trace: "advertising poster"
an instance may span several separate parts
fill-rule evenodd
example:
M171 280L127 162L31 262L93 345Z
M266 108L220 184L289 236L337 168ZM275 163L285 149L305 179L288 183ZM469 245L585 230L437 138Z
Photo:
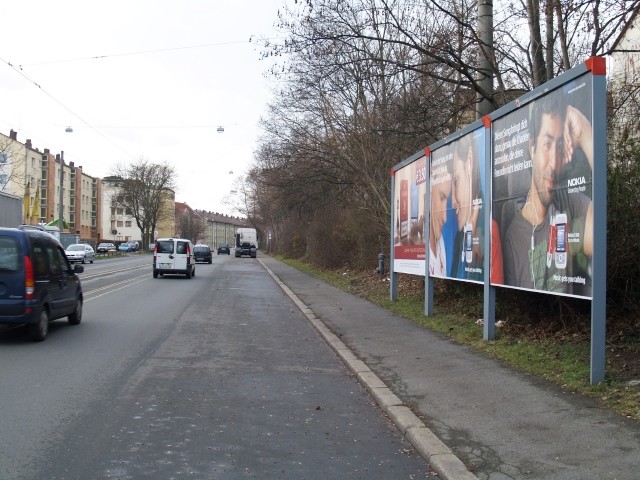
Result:
M504 286L578 297L591 298L591 258L593 245L592 185L593 145L591 75L584 75L500 118L494 120L492 130L493 174L493 194L494 244L500 243L501 258L504 275Z
M477 282L484 282L483 264L484 258L483 245L485 232L484 219L485 165L484 145L485 131L484 127L473 131L431 153L431 223L429 231L429 276Z
M395 193L394 204L395 211L394 238L394 271L398 273L405 273L425 276L425 252L424 229L427 185L426 180L426 155L395 172L394 177L395 184L394 189Z

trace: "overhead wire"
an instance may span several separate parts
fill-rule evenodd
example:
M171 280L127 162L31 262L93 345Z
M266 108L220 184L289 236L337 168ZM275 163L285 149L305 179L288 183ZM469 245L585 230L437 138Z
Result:
M85 125L129 157L136 158L132 154L116 143L87 121L68 107L46 90L37 82L24 71L24 67L30 67L83 61L90 60L98 60L116 57L161 53L171 51L220 46L248 43L252 43L254 36L252 35L249 40L212 43L177 47L117 53L105 55L99 55L88 57L82 57L71 59L63 59L17 65L0 57L0 61L4 63L25 79L27 81L35 86L57 104L76 118ZM167 126L111 127L102 126L101 129L110 128L215 128L215 126L201 125L203 126Z
M19 65L19 68L54 64L76 62L80 61L105 59L115 57L161 53L171 51L210 47L217 46L221 46L246 43L251 43L253 36L247 41L235 41L215 43L176 47L129 52L116 53L105 55L99 55L88 57L82 57L71 59L63 59Z
M68 107L47 91L38 83L27 75L21 68L19 69L10 62L0 57L0 61L6 64L30 83L34 85L47 96L57 104L76 118L81 122L122 152L133 159L136 157L113 141Z

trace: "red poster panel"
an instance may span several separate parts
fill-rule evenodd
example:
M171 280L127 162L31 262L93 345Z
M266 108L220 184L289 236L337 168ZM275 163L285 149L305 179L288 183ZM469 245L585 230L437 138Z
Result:
M425 276L425 243L424 238L426 198L426 155L395 172L395 196L394 203L395 209L394 242L394 271L400 273L406 273Z

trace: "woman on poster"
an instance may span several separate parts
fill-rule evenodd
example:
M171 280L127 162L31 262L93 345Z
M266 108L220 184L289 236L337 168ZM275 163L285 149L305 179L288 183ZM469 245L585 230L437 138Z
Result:
M453 153L452 206L456 210L457 228L455 233L451 274L452 278L483 281L483 256L482 244L484 236L483 200L482 183L477 149L471 133L455 143Z

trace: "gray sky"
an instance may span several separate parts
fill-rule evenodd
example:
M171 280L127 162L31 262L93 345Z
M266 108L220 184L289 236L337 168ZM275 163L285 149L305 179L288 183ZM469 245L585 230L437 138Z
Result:
M187 202L191 207L230 214L232 209L223 203L238 177L247 171L252 162L258 131L258 122L270 97L270 81L263 76L270 64L260 58L260 45L249 41L251 37L273 37L277 11L284 0L113 0L106 2L83 0L21 0L3 3L0 56L0 83L2 90L0 109L0 131L8 136L11 129L17 130L19 142L28 139L41 151L48 147L53 154L64 151L65 161L81 165L86 174L96 177L108 176L118 162L129 163L143 158L155 163L167 162L174 166L178 175L177 201ZM224 133L217 133L217 126L224 126Z

